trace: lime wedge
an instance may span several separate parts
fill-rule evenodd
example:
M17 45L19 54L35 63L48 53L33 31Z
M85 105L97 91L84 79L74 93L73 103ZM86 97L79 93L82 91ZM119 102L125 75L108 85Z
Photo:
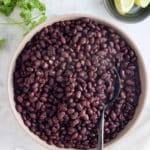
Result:
M135 0L135 4L143 8L147 7L149 5L150 1L150 0Z
M123 15L129 12L134 5L134 0L114 0L116 8L117 8L118 12L122 15Z

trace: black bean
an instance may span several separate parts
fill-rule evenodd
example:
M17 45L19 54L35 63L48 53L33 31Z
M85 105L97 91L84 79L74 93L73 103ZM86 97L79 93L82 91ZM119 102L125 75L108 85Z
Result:
M121 96L124 100L126 97L126 95L124 91L121 92Z
M78 111L81 111L83 108L83 106L79 103L78 102L77 106L76 106Z
M76 27L78 31L82 31L83 29L83 27L79 25L76 26Z
M82 135L86 134L87 130L85 127L83 129L82 127L81 133Z
M61 42L64 44L66 44L66 40L62 35L61 37Z
M41 121L42 120L45 120L47 116L46 112L43 112L40 116Z
M67 112L70 114L72 114L76 111L72 108L71 108L67 110L69 111Z
M47 65L49 64L45 62L42 67L45 69L47 69L49 65Z
M80 62L79 61L76 65L77 68L80 68L81 66Z
M79 124L80 121L77 119L72 122L72 126L74 127Z
M62 113L59 113L58 117L60 121L63 121L63 119L66 113L64 112L60 112Z
M77 91L76 93L76 97L79 98L81 97L81 91Z
M36 109L38 110L42 107L43 103L39 101L38 101L36 105Z
M77 139L78 135L77 131L76 133L73 134L71 138L73 140Z
M22 113L22 109L23 110L21 106L22 105L16 105L16 110L20 113Z
M31 126L31 122L28 120L26 120L25 123L26 126L29 127Z
M56 81L61 82L63 81L63 77L62 76L58 76L56 79Z
M89 121L89 116L85 113L83 112L82 111L80 116L82 116L80 117L87 121L88 119Z
M115 111L114 113L112 110L111 115L112 120L116 120L116 116L117 118Z
M17 96L17 101L20 103L24 102L23 101L23 97L21 96Z
M82 44L85 44L86 42L86 38L84 37L83 36L80 40L81 45Z
M78 118L79 115L78 112L74 112L76 113L73 113L71 117L73 120Z
M127 80L126 82L127 84L132 86L133 85L135 84L133 80Z
M31 113L30 116L32 119L36 119L36 114L35 113Z

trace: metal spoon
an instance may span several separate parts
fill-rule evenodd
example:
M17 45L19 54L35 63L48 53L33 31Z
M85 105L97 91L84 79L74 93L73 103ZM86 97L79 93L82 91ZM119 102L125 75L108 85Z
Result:
M103 109L102 112L99 126L98 141L98 148L96 149L100 150L103 150L104 140L104 114L107 107L109 107L109 105L115 102L119 95L121 87L119 86L121 85L120 81L120 77L118 72L116 68L113 69L113 70L116 75L116 78L114 91L113 94L114 92L113 98L105 104Z

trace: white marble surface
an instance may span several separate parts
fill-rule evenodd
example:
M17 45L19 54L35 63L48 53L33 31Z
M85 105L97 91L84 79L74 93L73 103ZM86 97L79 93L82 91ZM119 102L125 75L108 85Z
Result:
M0 51L0 150L46 150L38 144L21 129L11 112L8 100L7 87L7 75L10 61L17 46L24 36L22 36L23 30L16 26L13 27L11 26L0 26L0 36L8 39L4 49ZM150 27L150 17L144 21L140 23L134 24L126 24L122 22L118 21L109 15L105 9L102 1L98 0L43 0L47 5L47 14L48 18L58 15L69 13L86 13L93 14L100 17L112 22L128 33L128 34L135 42L139 48L144 59L147 70L148 76L150 76L150 67L149 63L150 57ZM132 132L128 139L120 143L120 145L114 144L111 150L150 150L150 141L149 143L150 137L150 106L149 93L146 102L147 100L147 105L144 109L144 113L141 121ZM0 21L3 22L6 20L0 15ZM149 80L148 83L149 85Z

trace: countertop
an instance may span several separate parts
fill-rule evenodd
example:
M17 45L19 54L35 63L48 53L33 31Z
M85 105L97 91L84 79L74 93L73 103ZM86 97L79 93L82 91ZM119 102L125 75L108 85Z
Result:
M23 37L23 30L17 26L4 26L0 25L0 37L8 38L4 48L0 52L0 150L46 150L37 143L28 135L25 132L18 124L15 119L10 109L8 98L7 87L7 76L10 63L12 57L15 51L17 46ZM46 3L47 9L47 13L48 19L55 16L60 15L71 13L85 13L94 15L107 20L113 23L119 27L128 34L135 43L139 48L144 60L145 66L146 64L147 72L148 76L150 76L150 34L150 18L148 18L142 22L134 24L129 24L118 21L116 19L109 15L104 6L103 2L99 0L42 0ZM145 108L144 107L144 112L140 122L136 126L129 137L126 141L122 141L119 145L115 144L112 146L111 150L149 150L150 148L150 106L149 93L146 100L147 104ZM0 17L0 22L7 21L1 15ZM148 83L148 89L149 87L149 80Z

